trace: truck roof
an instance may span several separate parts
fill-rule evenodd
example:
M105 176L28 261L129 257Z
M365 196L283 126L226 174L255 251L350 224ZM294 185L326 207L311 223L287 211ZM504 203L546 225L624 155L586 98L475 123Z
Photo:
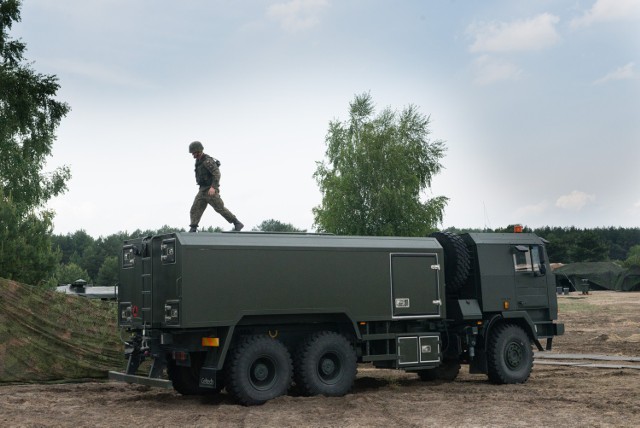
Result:
M543 245L544 241L539 237L532 233L468 233L467 235L477 244L528 244Z
M441 249L440 245L435 238L425 237L388 237L342 236L326 234L271 233L260 232L256 233L241 233L233 232L211 233L193 233L181 232L167 235L163 237L176 237L182 245L191 246L225 246L270 247L341 248L403 249Z

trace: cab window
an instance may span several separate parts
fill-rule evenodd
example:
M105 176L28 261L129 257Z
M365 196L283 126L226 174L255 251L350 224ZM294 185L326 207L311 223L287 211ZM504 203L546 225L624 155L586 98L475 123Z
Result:
M514 268L516 272L534 272L539 273L544 271L544 268L542 268L541 251L540 247L536 245L531 246L517 245L513 254Z

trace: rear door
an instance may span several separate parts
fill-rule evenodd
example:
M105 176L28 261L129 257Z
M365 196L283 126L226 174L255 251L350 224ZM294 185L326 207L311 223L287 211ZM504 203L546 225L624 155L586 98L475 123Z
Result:
M152 271L151 250L148 238L130 241L124 244L122 249L118 292L119 310L119 325L139 328L146 326L151 326L152 318Z
M392 313L394 318L399 317L440 317L442 305L439 289L439 266L437 254L391 254L391 281Z

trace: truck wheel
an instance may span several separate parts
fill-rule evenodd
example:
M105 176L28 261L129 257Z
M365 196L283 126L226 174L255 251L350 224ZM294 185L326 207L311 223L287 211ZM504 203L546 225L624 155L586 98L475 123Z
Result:
M169 378L172 382L173 388L179 393L183 395L206 395L219 393L223 387L222 382L217 382L216 388L203 388L199 386L199 376L200 370L204 362L205 357L204 353L198 352L194 352L190 354L191 363L191 367L181 366L177 365L174 360L170 359L167 366L167 373Z
M465 283L469 275L470 267L470 256L466 245L460 236L450 232L434 232L430 236L436 238L443 248L445 257L444 264L446 286L448 292L456 292L460 290Z
M449 362L445 362L440 366L432 369L420 370L417 373L422 381L432 381L439 380L447 382L451 382L455 380L459 373L461 367L459 361L451 361Z
M286 394L292 380L292 364L290 355L285 346L279 341L263 335L255 335L243 338L227 357L228 365L226 372L226 387L231 396L243 405L256 405L261 404L273 398Z
M303 394L311 396L317 395L334 396L343 396L351 389L357 372L357 356L350 342L343 335L333 332L326 331L313 334L307 338L296 354L294 375L296 384Z
M519 326L512 324L503 324L496 327L493 332L489 341L487 353L488 373L489 380L494 383L501 384L507 384L522 383L526 381L530 375L533 363L533 353L531 347L531 342L525 331Z

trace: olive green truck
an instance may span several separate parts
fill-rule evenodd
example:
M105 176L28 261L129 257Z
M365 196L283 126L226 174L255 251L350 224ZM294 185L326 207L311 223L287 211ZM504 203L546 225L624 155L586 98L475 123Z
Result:
M485 373L492 382L500 384L526 382L533 366L533 344L538 350L551 349L553 336L563 334L564 326L557 319L556 285L545 250L545 241L531 233L472 233L459 235L440 231L429 237L359 237L313 234L233 233L174 233L127 240L122 249L118 293L118 324L128 335L125 343L126 371L109 373L112 379L153 385L170 385L181 394L211 394L225 389L232 398L244 405L259 404L286 393L294 385L302 395L344 396L354 384L358 364L414 372L423 380L454 380L463 364L468 364L470 373Z

